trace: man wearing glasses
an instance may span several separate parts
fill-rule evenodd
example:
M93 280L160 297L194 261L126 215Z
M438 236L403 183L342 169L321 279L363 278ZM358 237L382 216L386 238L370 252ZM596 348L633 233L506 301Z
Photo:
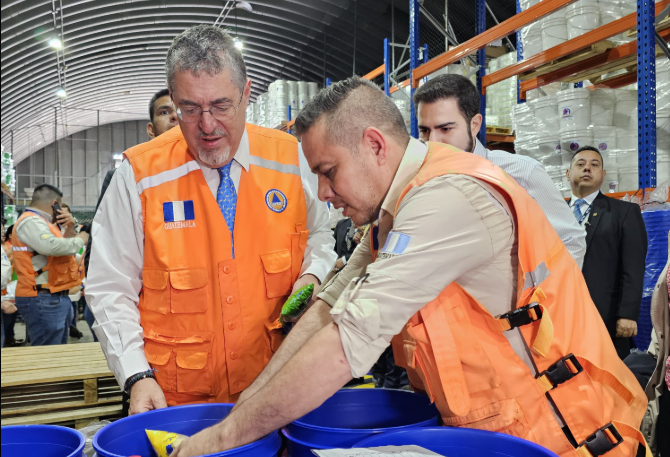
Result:
M94 327L110 366L121 386L130 394L130 415L171 405L198 402L234 402L263 369L283 340L277 317L289 293L311 283L319 284L335 261L327 207L317 200L317 181L299 150L296 138L275 130L245 124L245 112L251 91L245 64L231 37L217 27L198 25L177 36L168 51L166 69L168 86L180 124L161 136L127 151L93 222L94 243L86 297L97 322Z

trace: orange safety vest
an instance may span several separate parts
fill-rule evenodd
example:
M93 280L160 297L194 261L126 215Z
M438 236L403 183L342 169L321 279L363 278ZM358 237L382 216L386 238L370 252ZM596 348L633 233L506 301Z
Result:
M412 387L426 392L438 407L445 425L501 432L538 443L563 457L571 456L590 457L612 449L607 456L634 456L638 442L645 442L638 430L646 408L646 398L636 379L618 357L602 319L591 299L581 272L539 206L513 178L487 160L440 143L429 143L429 150L421 169L401 194L395 212L409 190L434 178L448 174L467 175L490 184L505 197L514 215L518 236L518 278L516 311L495 318L482 305L455 282L446 287L438 297L416 313L392 342L397 365L407 368ZM518 326L530 350L539 374L536 378L510 346L502 332ZM576 440L577 449L569 442L552 412L547 397L551 400Z
M134 171L143 209L145 238L144 243L143 286L139 307L145 342L145 354L166 397L168 405L196 402L234 402L264 368L282 341L281 331L276 324L281 308L300 272L308 236L306 203L299 170L297 140L293 137L279 131L246 124L251 154L249 172L242 172L238 188L234 233L234 259L232 254L231 235L221 211L178 126L149 142L130 149L126 155Z
M14 267L18 278L15 297L36 297L38 288L35 278L44 271L49 271L47 286L50 292L54 293L69 289L81 284L81 279L79 275L79 268L74 255L58 256L47 256L47 265L37 272L33 268L32 258L35 254L19 239L15 228L12 234L12 247L14 259ZM27 208L17 221L16 226L24 219L31 217L43 217ZM58 238L63 238L60 229L55 225L45 219L52 234Z

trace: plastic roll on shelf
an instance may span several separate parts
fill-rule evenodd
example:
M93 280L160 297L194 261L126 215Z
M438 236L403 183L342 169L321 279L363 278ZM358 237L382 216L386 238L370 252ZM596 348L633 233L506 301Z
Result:
M618 170L618 191L620 192L633 191L639 189L639 184L638 167L636 166L634 167L620 167Z
M559 131L558 103L556 96L546 96L534 100L531 105L534 109L533 116L534 116L535 128L539 137L554 134Z
M623 89L614 90L616 99L613 121L613 126L620 128L635 130L637 129L637 92L632 90Z
M670 61L664 55L656 59L656 104L657 110L670 110Z
M541 33L543 50L545 51L567 41L568 37L567 32L567 22L565 17L553 17L550 15L541 20Z
M585 88L572 88L558 92L557 97L558 114L560 117L560 131L571 131L585 128L591 124L591 111L590 90Z
M561 150L559 146L559 149L555 149L550 153L541 157L539 161L545 167L545 171L549 167L557 167L561 169L563 167Z
M638 168L638 152L637 147L633 149L616 149L617 157L617 165L620 169L625 168Z
M606 126L593 126L592 130L593 132L593 146L597 147L601 153L608 153L618 147L616 131L612 127Z
M531 138L524 141L518 141L518 140L514 142L516 154L525 155L538 160L542 157L537 142L535 138Z
M621 7L620 0L599 0L598 2L600 9L600 21L601 25L605 25L609 23L619 19L623 17Z
M309 82L307 83L308 89L308 95L310 101L317 94L319 90L318 85L316 82Z
M516 136L519 140L523 140L536 137L536 133L534 130L534 117L532 107L527 103L513 105L513 125ZM497 124L491 123L492 126Z
M670 149L670 108L657 110L656 117L657 147L666 150Z
M600 10L597 4L596 5L578 6L573 4L568 7L566 14L566 22L568 39L573 39L599 27L600 23Z
M288 89L288 97L289 103L291 107L292 113L292 117L295 118L293 114L294 110L296 113L298 109L298 81L287 81Z
M575 130L561 131L560 138L564 169L569 169L572 157L577 150L585 146L593 146L593 131L590 129L573 129Z
M309 92L308 83L305 81L298 81L298 110L302 110L309 101Z

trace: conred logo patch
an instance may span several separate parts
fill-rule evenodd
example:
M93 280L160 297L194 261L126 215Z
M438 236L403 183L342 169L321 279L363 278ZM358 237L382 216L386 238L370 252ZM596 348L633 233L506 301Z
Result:
M278 213L282 212L286 209L287 205L287 199L285 195L280 191L276 189L271 189L273 190L268 191L265 197L265 201L268 208L274 212Z

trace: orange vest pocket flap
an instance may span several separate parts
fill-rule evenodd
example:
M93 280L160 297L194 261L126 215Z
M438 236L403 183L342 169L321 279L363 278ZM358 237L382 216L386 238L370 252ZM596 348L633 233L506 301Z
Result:
M260 256L263 264L264 269L266 272L271 274L278 273L288 270L291 266L291 254L287 249L278 251L266 254Z
M145 345L145 355L149 363L156 365L165 365L169 361L172 351L170 347L158 344L146 340Z
M191 349L179 348L177 350L176 362L178 367L186 369L196 370L200 370L206 367L210 349L201 347L196 349L195 348Z
M143 285L150 289L158 290L162 290L166 288L167 284L168 276L168 272L160 270L143 270Z
M206 269L186 269L184 270L170 271L170 282L173 288L179 290L184 290L197 289L205 286L208 281L208 274Z

